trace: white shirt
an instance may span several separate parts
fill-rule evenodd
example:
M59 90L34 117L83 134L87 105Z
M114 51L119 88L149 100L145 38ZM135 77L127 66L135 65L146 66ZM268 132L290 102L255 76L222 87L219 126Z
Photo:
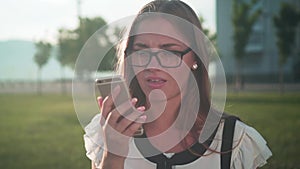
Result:
M233 147L231 159L231 169L255 169L262 166L268 162L266 161L272 154L268 147L266 142L260 134L253 128L247 125L240 121L237 121L235 127L233 142ZM102 129L100 125L100 121L101 115L97 114L93 119L90 124L85 127L86 134L84 135L85 147L87 152L86 154L88 158L95 162L97 168L99 167L102 157L103 150L101 148L103 145L103 133ZM207 149L203 156L192 162L184 165L177 165L172 168L179 169L189 169L202 168L219 169L221 168L220 157L220 153L214 153ZM151 162L144 158L137 148L135 144L133 139L131 139L129 147L129 157L139 157L137 158L126 158L124 166L124 169L156 169L156 164ZM223 132L224 121L221 122L216 133L215 138L210 145L210 149L220 152L221 148L222 130ZM168 158L170 158L175 154L169 153L163 154Z

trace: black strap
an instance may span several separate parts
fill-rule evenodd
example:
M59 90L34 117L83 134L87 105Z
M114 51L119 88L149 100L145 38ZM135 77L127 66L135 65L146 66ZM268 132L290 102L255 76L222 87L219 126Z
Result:
M150 161L157 164L157 169L171 169L173 165L181 165L191 163L202 156L196 156L192 154L187 150L176 154L172 157L170 159L166 157L158 150L152 146L144 132L144 134L138 138L147 138L142 141L138 139L133 139L138 149L145 158ZM234 116L227 116L227 115L223 117L225 120L222 137L221 154L221 169L230 169L231 156L232 150L234 132L235 128L236 120L239 120L239 118ZM199 154L205 154L206 148L202 144L196 143L190 148ZM209 139L204 143L208 148L212 142L212 141L215 136L217 129L216 129ZM152 153L156 154L158 155L152 156L147 153ZM151 151L149 152L149 150L153 150Z
M234 132L235 128L236 120L238 120L238 118L234 116L227 116L229 117L225 117L225 121L223 131L222 138L221 155L221 169L230 169L231 159L232 149Z
M175 165L182 165L190 163L196 160L202 156L205 152L206 152L207 148L205 148L210 146L215 136L217 131L218 126L209 138L202 144L198 143L198 142L191 146L190 150L186 150L178 153L176 153L170 158L168 158L164 155L158 150L154 147L152 145L145 134L139 137L145 139L139 139L135 138L134 141L136 145L136 146L142 155L149 161L156 163L157 167L155 168L160 169L170 169ZM151 156L151 153L154 153L158 155ZM191 153L191 151L197 154L197 155Z

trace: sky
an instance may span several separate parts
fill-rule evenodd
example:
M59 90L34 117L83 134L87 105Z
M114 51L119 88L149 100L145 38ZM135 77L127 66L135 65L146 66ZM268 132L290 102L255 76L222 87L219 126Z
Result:
M71 29L76 27L78 22L77 16L78 14L78 0L0 0L0 19L1 23L0 30L0 41L15 39L28 40L32 41L45 40L55 43L59 28L67 28ZM151 0L80 0L81 2L80 9L82 17L92 17L101 16L109 23L122 19L123 17L135 15L140 8ZM204 26L214 31L216 30L215 17L215 0L182 0L187 3L195 10L197 14L202 16L205 20Z
M73 29L78 26L78 0L0 0L0 42L12 40L21 40L37 42L37 41L44 40L56 44L59 28ZM119 20L129 16L134 16L139 10L143 6L152 0L80 0L81 2L80 9L82 17L95 17L100 16L106 20L108 24ZM22 47L19 46L11 52L19 52L19 54L13 57L9 56L0 56L0 81L11 79L28 79L34 80L37 76L37 66L33 61L31 54L24 56L22 52ZM211 29L214 33L216 29L215 18L215 0L182 0L191 6L197 14L202 16L205 20L203 27ZM53 56L43 68L42 73L42 79L47 80L60 78L60 68L59 64ZM67 78L73 78L74 72L70 68L66 68L65 73ZM24 59L24 63L20 63L20 59Z

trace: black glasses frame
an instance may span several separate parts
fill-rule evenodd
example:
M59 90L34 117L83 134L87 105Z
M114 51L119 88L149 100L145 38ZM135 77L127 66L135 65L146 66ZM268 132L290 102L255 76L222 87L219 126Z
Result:
M174 66L168 66L162 65L161 61L160 60L157 55L159 55L157 54L164 51L161 50L156 52L146 51L145 52L149 53L150 58L148 62L149 63L147 63L143 65L137 65L129 64L136 67L147 67L151 61L153 56L154 57L155 57L158 62L159 63L161 67L168 68L175 68L181 66L183 57L185 55L191 51L193 50L191 48L187 48L187 49L181 52L182 51L176 51L177 54L178 52L180 59L180 63L178 65ZM130 55L126 49L125 51L125 55L128 56ZM172 52L172 51L168 51L171 52ZM175 51L173 51L174 53Z

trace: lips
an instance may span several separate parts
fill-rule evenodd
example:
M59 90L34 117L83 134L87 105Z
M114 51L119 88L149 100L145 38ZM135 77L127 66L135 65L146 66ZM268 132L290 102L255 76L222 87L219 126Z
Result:
M146 80L146 82L148 86L149 87L153 89L157 89L161 88L166 84L167 80L164 79L159 77L147 77Z

